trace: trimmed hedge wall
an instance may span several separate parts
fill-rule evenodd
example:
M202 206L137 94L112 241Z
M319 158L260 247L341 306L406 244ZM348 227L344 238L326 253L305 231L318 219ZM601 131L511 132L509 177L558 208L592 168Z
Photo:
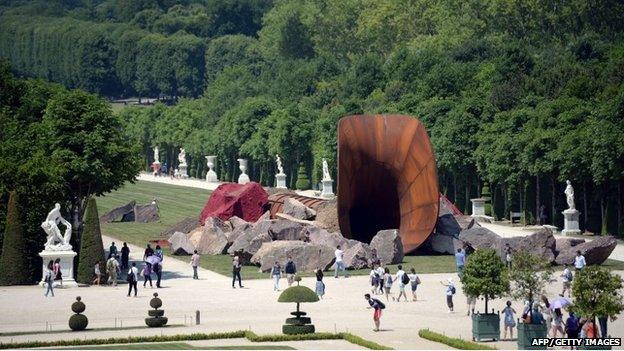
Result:
M20 216L18 208L18 197L16 191L10 191L7 207L7 214L3 242L2 253L0 256L0 285L18 285L31 284L30 276L26 273L31 271L28 263L26 245L24 234L20 220Z
M496 348L481 344L457 338L451 338L439 333L433 332L427 329L422 329L417 333L420 337L428 340L441 343L449 346L456 349L465 350L496 350Z

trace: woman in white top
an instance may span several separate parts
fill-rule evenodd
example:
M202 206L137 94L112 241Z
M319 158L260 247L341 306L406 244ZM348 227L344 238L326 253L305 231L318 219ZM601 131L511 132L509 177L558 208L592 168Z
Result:
M389 301L389 297L392 297L392 300L395 301L395 298L391 292L392 285L393 283L393 279L388 268L386 266L385 271L385 272L383 276L385 295L388 302Z
M92 283L94 285L100 285L101 280L101 276L100 265L101 261L99 259L95 265L94 270L95 278Z
M384 266L383 268L381 264L379 261L378 266L376 269L376 272L378 276L378 286L379 294L383 294L384 292L384 277L385 271Z
M379 284L378 279L379 281L379 276L377 273L375 265L374 264L369 274L369 277L371 285L371 293L374 294L378 294L378 288Z
M411 268L409 273L408 276L410 280L411 290L413 298L413 301L417 301L417 290L419 283L420 285L420 280L416 273L414 268Z

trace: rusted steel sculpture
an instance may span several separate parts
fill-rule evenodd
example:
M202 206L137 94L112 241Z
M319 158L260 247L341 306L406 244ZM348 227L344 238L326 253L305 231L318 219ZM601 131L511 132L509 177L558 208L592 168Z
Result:
M342 118L338 124L338 211L340 229L344 236L368 243L378 231L384 229L399 229L405 253L412 251L422 244L432 232L437 220L439 208L439 196L435 156L428 136L422 123L413 117L398 115L361 115Z
M284 202L287 198L292 198L298 200L306 206L310 208L315 209L320 204L327 202L327 200L312 197L308 197L287 192L286 193L282 193L271 195L268 200L270 207L270 218L274 219L277 218L276 214L281 213L283 208Z

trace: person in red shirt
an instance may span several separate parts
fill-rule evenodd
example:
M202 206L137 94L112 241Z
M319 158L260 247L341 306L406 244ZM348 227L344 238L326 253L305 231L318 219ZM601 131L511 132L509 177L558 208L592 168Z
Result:
M380 320L382 313L382 309L384 309L385 305L379 300L375 298L372 298L370 294L365 294L364 296L365 298L368 302L370 306L366 308L370 308L374 309L373 318L375 326L374 332L375 331L379 331L380 329Z

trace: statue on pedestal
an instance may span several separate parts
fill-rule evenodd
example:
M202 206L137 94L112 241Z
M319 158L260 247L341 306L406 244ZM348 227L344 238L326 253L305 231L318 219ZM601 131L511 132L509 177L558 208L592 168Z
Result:
M278 170L278 174L284 174L284 171L281 158L280 157L277 153L276 156L276 161Z
M180 148L180 152L178 156L179 165L182 166L182 165L186 166L186 157L185 150L184 148Z
M329 171L328 164L325 158L322 159L323 173L323 181L328 181L332 180L331 176Z
M333 181L330 174L328 164L325 158L323 158L322 161L323 170L322 187L321 197L330 198L334 197L333 188Z
M574 190L571 184L570 180L566 180L567 185L565 190L564 192L566 196L566 200L568 205L568 209L571 210L575 210L574 194Z
M159 159L159 150L158 146L157 146L153 148L154 156L154 163L160 164Z
M281 158L277 153L276 155L276 160L278 171L279 172L275 175L276 179L276 188L286 189L287 188L286 183L286 175L284 172Z
M48 213L46 220L40 225L47 235L47 239L43 249L52 251L63 250L72 250L72 247L70 243L72 231L72 227L70 223L61 216L60 209L61 207L59 203L56 203L53 209ZM66 226L64 235L62 237L58 224L60 223Z

